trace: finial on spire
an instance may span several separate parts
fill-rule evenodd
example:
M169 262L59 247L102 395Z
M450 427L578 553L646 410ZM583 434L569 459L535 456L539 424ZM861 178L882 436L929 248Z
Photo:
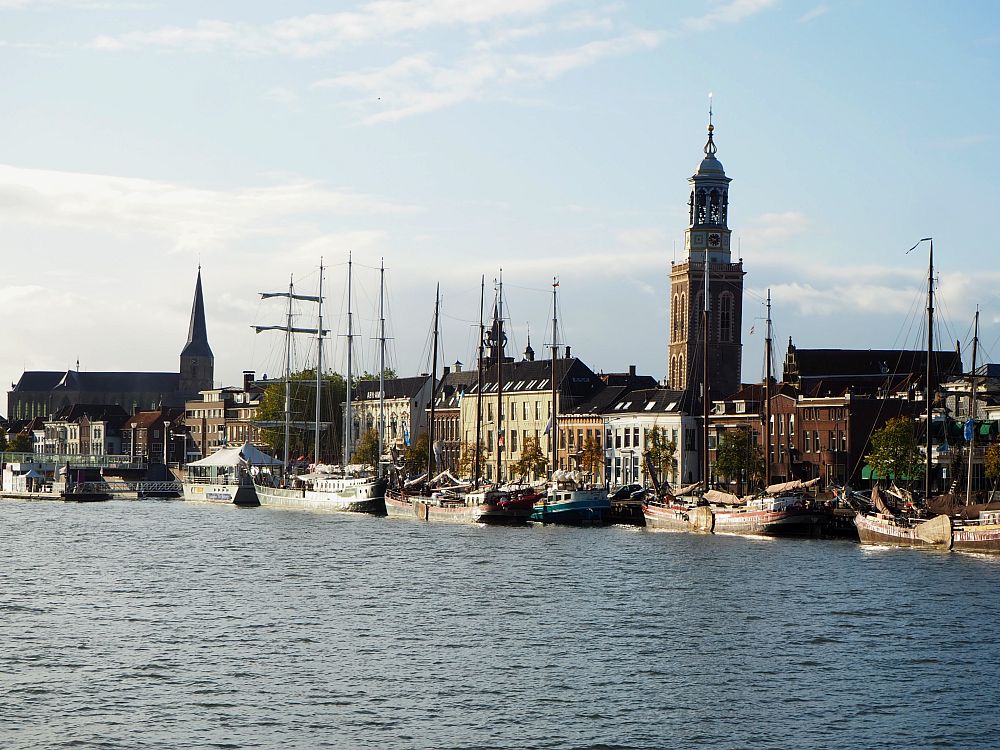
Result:
M713 138L714 127L713 120L713 93L709 92L709 114L708 135L708 139L703 152L709 157L714 157L716 150Z

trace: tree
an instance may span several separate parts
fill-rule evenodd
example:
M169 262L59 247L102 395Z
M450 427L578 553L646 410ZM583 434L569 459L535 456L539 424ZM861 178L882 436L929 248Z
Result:
M463 477L471 477L475 482L478 478L472 476L475 469L475 451L472 443L463 443L457 468L459 475ZM483 441L479 442L479 461L480 473L482 473L485 465L485 445Z
M3 431L0 431L0 451L6 451L8 448L8 443L6 435Z
M377 466L380 456L379 457L378 435L376 430L367 430L361 436L357 442L354 453L351 458L352 463L360 464L371 467L373 470Z
M584 441L581 450L580 461L580 465L584 472L589 473L595 482L599 480L601 476L605 461L604 451L599 442L589 435Z
M312 369L294 373L290 376L291 388L290 421L294 424L290 436L289 456L312 455L314 442L312 426L315 419L316 370ZM345 380L338 374L325 375L322 381L321 420L332 425L332 432L328 427L321 436L321 450L327 459L341 455L342 415L346 389ZM276 456L284 456L285 383L276 381L267 386L257 409L255 421L269 424L261 429L261 438Z
M20 452L29 453L33 451L33 441L31 436L23 432L17 434L8 444L6 450L9 452Z
M520 458L511 464L511 470L514 474L525 477L544 473L548 465L547 458L540 448L539 441L533 437L525 438L522 446Z
M878 477L909 481L923 477L924 469L924 457L919 447L917 424L907 417L898 417L889 420L883 428L873 432L870 443L871 452L864 458Z
M763 482L764 468L764 458L762 452L753 440L749 431L741 429L731 429L722 433L717 447L715 468L717 475L727 481L737 481L741 482L745 479L751 483Z
M1000 476L1000 444L993 444L986 447L984 454L984 460L985 464L984 469L986 478L993 480L995 486Z
M379 380L379 374L366 371L361 374L354 376L354 382L371 381L375 381ZM397 379L397 372L392 368L386 367L383 372L384 379L387 380Z
M674 465L676 450L676 442L669 438L666 428L655 427L647 434L646 449L651 463L657 474L658 482L664 482L669 474L672 482L675 477Z
M407 475L419 475L425 472L427 468L427 461L429 438L427 433L422 433L411 441L411 445L405 449L403 459L404 465L404 469Z

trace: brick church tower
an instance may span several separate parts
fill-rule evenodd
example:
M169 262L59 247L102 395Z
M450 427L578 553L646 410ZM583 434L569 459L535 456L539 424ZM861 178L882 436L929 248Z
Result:
M708 271L708 348L709 398L724 398L736 392L741 385L743 270L742 257L734 263L731 259L731 231L728 226L729 190L730 178L726 176L722 163L717 158L710 112L707 143L704 148L704 156L694 175L690 177L689 224L685 234L686 260L671 265L670 282L670 313L667 381L670 388L701 391L705 342L702 324L706 283L706 266Z

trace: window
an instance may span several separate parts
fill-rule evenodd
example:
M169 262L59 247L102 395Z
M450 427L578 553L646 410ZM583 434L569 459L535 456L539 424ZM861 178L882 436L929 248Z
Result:
M639 439L639 427L634 427L632 431L633 435L633 447L637 448L640 446Z
M571 450L575 447L574 430L570 428L564 431L568 433L568 446Z
M535 421L540 420L540 403L539 401L535 401L534 407L535 411Z
M840 436L841 450L844 452L848 452L847 431L841 431Z
M529 403L526 401L522 403L522 416L524 421L527 421L529 418Z
M727 291L720 294L718 322L719 320L719 330L718 334L720 342L732 342L734 339L734 318L733 314L734 300L733 295Z
M788 418L788 432L789 436L795 436L795 418L794 414L790 414Z
M811 436L809 430L804 433L804 453L810 453L812 449L811 448Z
M492 421L493 419L493 406L492 402L487 402L487 420Z
M769 427L769 433L772 437L775 435L775 416L770 414Z
M517 417L517 406L516 402L511 402L509 412L510 410L510 417L511 421L516 421Z
M584 444L583 435L583 430L578 428L577 433L577 445L582 449Z
M837 451L837 445L836 434L834 430L830 430L828 435L829 439L828 445L830 451Z
M518 432L515 428L515 430L511 430L511 452L518 452Z
M564 449L566 448L566 430L563 428L559 428L559 448Z
M615 448L622 448L622 439L621 430L615 430L614 436L615 438Z

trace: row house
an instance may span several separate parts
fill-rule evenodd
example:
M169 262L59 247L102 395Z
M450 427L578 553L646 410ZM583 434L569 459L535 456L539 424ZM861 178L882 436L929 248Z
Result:
M591 481L596 484L614 483L609 468L614 462L609 460L608 449L610 445L605 436L605 417L615 404L621 403L621 398L632 391L640 389L655 389L658 385L653 377L636 375L636 368L633 364L626 373L600 373L598 377L602 385L590 398L566 412L560 414L559 427L558 465L560 469L571 469L590 474ZM586 460L588 451L600 451L603 460L588 465Z
M260 428L254 424L258 406L269 381L255 381L253 371L244 371L242 386L207 389L200 392L200 399L186 401L183 421L191 443L185 438L184 455L189 459L207 456L225 446L249 443L259 448L265 447L260 436Z
M385 432L384 440L387 450L401 451L411 444L419 435L427 431L428 421L427 411L431 398L432 378L428 374L412 377L384 379L384 395L380 394L380 380L367 380L357 383L353 390L351 428L348 436L349 452L353 456L357 442L363 434L377 429L379 417L380 399L384 406Z
M479 370L463 371L461 362L457 362L451 367L445 367L443 376L438 386L434 401L434 429L436 462L439 470L448 470L457 476L462 450L462 434L461 405L466 393L470 391L478 384ZM428 424L430 419L430 409L427 412ZM472 438L470 446L476 441Z
M148 463L182 463L200 456L196 453L191 453L192 449L187 426L183 422L185 414L184 410L178 408L137 411L124 422L122 429L122 453L133 459Z
M605 414L606 476L611 487L635 483L650 485L651 479L644 457L651 447L653 430L674 446L673 454L661 467L654 467L659 474L658 481L667 482L674 487L699 480L701 472L700 457L700 419L693 411L689 392L666 388L630 390L618 398Z
M478 396L482 396L482 424L481 431L484 453L484 472L486 481L494 481L498 474L501 481L520 479L510 467L522 457L525 445L532 441L538 444L544 456L551 456L553 437L551 427L553 397L551 360L535 360L529 346L524 360L517 362L507 361L502 369L503 387L499 388L497 369L489 358L484 364L482 392L477 383L466 390L460 406L462 444L471 450L475 442ZM568 413L602 386L599 377L579 359L568 356L556 360L556 396L559 413ZM545 476L543 471L528 476L529 481L535 481Z
M32 427L33 449L34 454L53 456L79 455L122 455L122 425L129 416L119 405L74 404L64 407L46 419L36 418Z

